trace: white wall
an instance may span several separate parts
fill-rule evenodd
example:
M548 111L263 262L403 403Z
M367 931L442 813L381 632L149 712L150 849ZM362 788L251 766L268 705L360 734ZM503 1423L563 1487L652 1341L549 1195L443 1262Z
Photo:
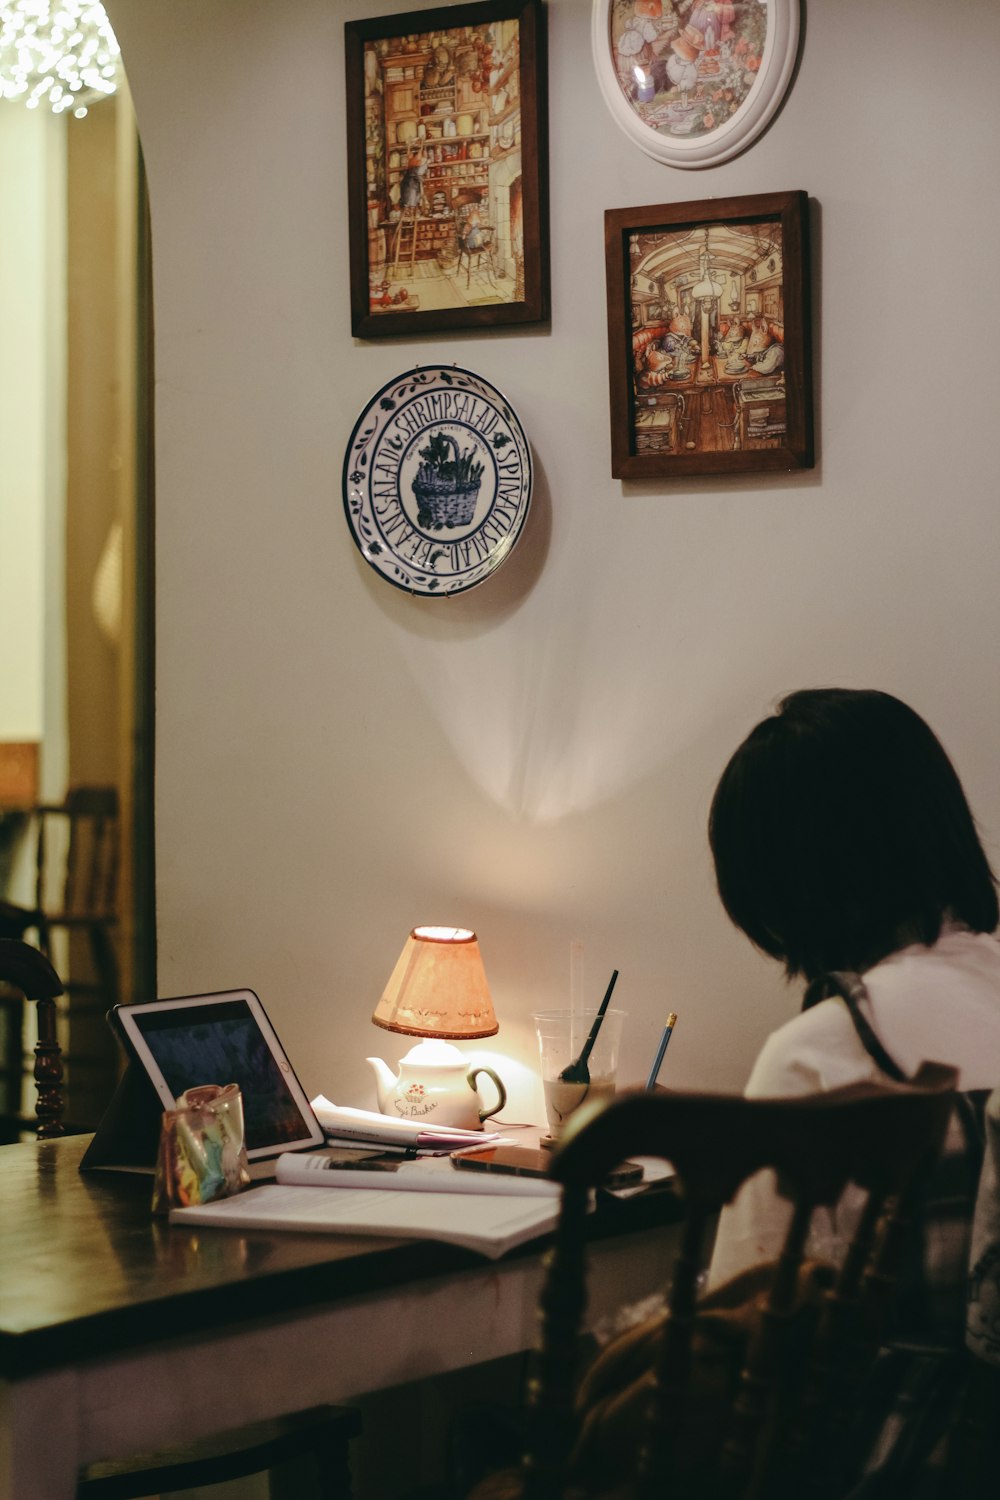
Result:
M905 697L935 725L956 760L996 858L1000 833L1000 704L995 657L1000 624L996 455L1000 362L996 353L1000 6L976 0L943 13L936 1L813 0L796 84L772 129L743 157L702 174L664 168L629 144L605 110L592 71L587 0L549 0L553 318L543 331L355 343L349 331L342 22L402 8L399 1L109 0L132 86L150 180L154 243L157 407L157 839L161 994L252 985L273 1013L308 1087L348 1103L371 1102L364 1054L403 1050L368 1020L409 927L420 921L467 923L478 929L502 1023L496 1050L531 1060L530 1010L568 1000L570 941L583 940L590 996L620 967L618 1001L630 1012L623 1076L642 1076L667 1008L681 1013L666 1072L673 1083L738 1088L765 1033L797 1007L779 974L728 927L715 896L703 825L713 786L730 750L780 693L807 684L878 686ZM803 475L623 484L610 479L602 209L795 188L812 197L819 465ZM398 371L428 359L461 361L501 387L526 422L538 469L533 511L515 554L493 580L457 600L408 599L379 580L355 551L341 510L340 471L347 436L367 398Z
M65 351L66 307L64 266L66 234L65 119L8 104L0 111L0 186L6 230L0 236L0 556L0 637L5 643L0 670L0 739L14 741L47 740L43 775L48 786L62 768L65 688L62 573L65 563Z

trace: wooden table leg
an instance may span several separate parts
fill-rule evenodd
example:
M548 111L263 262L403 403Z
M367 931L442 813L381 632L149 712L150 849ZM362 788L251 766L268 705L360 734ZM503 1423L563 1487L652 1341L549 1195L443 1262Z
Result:
M73 1372L63 1371L11 1382L0 1381L0 1500L74 1500L78 1465L78 1385Z

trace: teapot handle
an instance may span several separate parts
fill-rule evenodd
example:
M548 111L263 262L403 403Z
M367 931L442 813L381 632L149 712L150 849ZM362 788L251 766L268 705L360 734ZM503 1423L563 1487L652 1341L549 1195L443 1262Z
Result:
M494 1070L486 1066L477 1066L468 1073L467 1078L471 1088L476 1092L476 1080L479 1074L485 1074L490 1077L498 1092L498 1100L492 1109L478 1111L481 1123L500 1112L506 1103L506 1089L500 1078Z

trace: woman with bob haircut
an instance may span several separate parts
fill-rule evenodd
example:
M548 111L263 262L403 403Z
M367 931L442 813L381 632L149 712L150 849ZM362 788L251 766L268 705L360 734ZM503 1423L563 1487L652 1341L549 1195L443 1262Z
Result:
M712 802L708 831L720 896L730 918L758 948L782 963L789 977L807 981L802 1012L770 1035L753 1068L745 1093L754 1097L797 1095L859 1082L911 1076L925 1059L957 1066L960 1090L991 1090L1000 1083L1000 944L993 934L1000 919L995 882L960 781L940 742L918 714L890 694L869 690L817 689L792 693L746 737L723 772ZM713 1284L779 1253L789 1211L766 1173L748 1183L735 1203L722 1214L710 1273ZM817 1251L838 1258L853 1228L850 1202L844 1200Z
M895 1301L850 1419L840 1423L820 1490L850 1500L939 1500L971 1496L950 1441L966 1396L963 1352L973 1205L983 1153L981 1106L1000 1082L1000 950L996 885L958 777L936 736L912 709L883 692L824 688L793 693L740 744L723 773L712 803L708 830L721 900L733 922L761 949L806 983L802 1012L771 1034L754 1065L745 1094L759 1098L810 1094L862 1082L906 1079L927 1059L957 1067L959 1085L944 1147L921 1181L920 1203L912 1206ZM633 1417L644 1410L655 1378L648 1356L664 1312L632 1308L626 1331L602 1351L584 1382L577 1470L585 1489L589 1475L621 1474ZM750 1311L763 1283L752 1268L779 1257L792 1211L767 1171L749 1180L720 1218L709 1277L708 1329L751 1327ZM700 1385L697 1335L684 1429L723 1441L722 1356L707 1332ZM832 1213L815 1213L811 1257L840 1262L856 1226L864 1194L850 1187ZM990 1448L987 1487L974 1494L994 1493L998 1471Z

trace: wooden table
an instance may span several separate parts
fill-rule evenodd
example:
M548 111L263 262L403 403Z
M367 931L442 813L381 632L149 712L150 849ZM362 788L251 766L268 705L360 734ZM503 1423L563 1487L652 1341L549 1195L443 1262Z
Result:
M58 1141L0 1148L0 1500L72 1500L78 1466L325 1402L344 1403L361 1395L524 1350L533 1344L542 1267L539 1242L494 1262L443 1244L346 1236L180 1229L150 1217L151 1178L119 1174L78 1174L87 1136ZM623 1302L646 1296L660 1285L669 1257L662 1230L678 1216L670 1190L603 1204L594 1217L589 1319L592 1323Z

